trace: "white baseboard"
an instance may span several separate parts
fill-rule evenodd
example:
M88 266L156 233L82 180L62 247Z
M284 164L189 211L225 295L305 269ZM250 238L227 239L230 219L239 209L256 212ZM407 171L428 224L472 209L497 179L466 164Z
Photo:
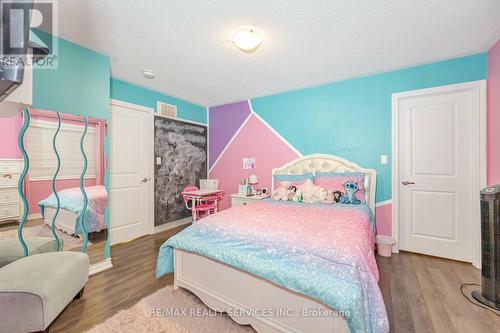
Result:
M171 222L158 226L154 226L152 233L153 234L154 234L168 230L184 225L188 224L192 222L192 217L190 216L191 217L186 217L186 218Z
M113 267L111 258L106 258L105 260L95 264L90 265L89 272L89 276L91 276L98 273L111 268Z
M388 204L392 204L392 199L390 199L380 202L376 203L376 207L378 207L383 206Z

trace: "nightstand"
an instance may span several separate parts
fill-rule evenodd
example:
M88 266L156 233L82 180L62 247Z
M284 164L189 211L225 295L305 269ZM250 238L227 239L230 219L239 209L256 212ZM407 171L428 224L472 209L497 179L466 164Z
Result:
M236 206L251 204L256 203L263 199L271 197L268 195L259 195L261 196L256 195L250 196L242 195L235 193L236 194L231 194L231 206L234 207L238 207Z
M17 159L0 159L0 224L7 223L14 221L19 221L22 212L21 201L17 188L20 175L23 165L23 160Z

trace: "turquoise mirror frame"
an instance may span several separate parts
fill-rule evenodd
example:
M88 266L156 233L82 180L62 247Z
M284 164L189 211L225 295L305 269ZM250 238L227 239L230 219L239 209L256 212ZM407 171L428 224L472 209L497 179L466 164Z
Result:
M56 219L59 214L60 208L60 199L56 189L56 182L57 176L60 170L61 164L60 156L57 150L56 141L57 141L57 137L61 128L61 119L60 114L61 113L57 112L57 116L58 122L56 131L53 137L52 144L53 149L56 156L57 162L56 170L52 179L52 192L56 199L57 204L55 213L53 217L51 226L52 228L52 232L57 244L57 251L60 251L60 243L59 239L55 230L55 225Z
M88 198L84 186L84 178L87 170L88 164L88 160L84 148L84 140L87 133L88 127L87 118L83 115L84 125L84 130L81 137L80 142L80 151L82 155L84 163L83 165L82 172L80 178L80 190L83 196L83 207L78 218L81 230L83 231L84 240L81 251L85 253L88 243L88 233L84 224L84 215L87 209L88 202Z
M28 256L29 253L27 245L23 238L22 231L24 225L27 219L28 213L29 208L27 199L23 190L23 186L26 175L29 169L29 158L25 148L24 141L24 137L30 123L30 114L28 108L23 110L24 119L24 123L19 133L18 142L19 147L21 151L24 161L24 166L18 182L18 192L20 196L23 206L23 210L19 225L18 226L18 237L24 252L24 256Z

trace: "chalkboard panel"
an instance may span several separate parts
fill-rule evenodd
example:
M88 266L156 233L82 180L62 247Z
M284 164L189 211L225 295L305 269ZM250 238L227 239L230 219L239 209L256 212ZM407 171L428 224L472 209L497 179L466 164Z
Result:
M205 126L159 116L155 116L155 145L154 149L155 159L155 226L178 220L190 216L190 212L185 208L181 193L186 186L193 185L199 186L199 179L207 178L207 130ZM158 163L161 158L161 164Z

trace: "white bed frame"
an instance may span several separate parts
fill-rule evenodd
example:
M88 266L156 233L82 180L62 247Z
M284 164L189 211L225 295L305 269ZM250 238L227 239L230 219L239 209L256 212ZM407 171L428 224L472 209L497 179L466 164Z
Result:
M56 219L55 226L57 229L62 231L70 235L75 235L76 226L78 222L78 218L79 214L69 210L60 207L59 213ZM44 223L52 227L52 220L56 212L56 208L48 206L45 206L44 217ZM103 230L96 230L97 233Z
M75 234L76 225L78 217L78 214L68 210L60 208L55 224L56 228L70 235ZM50 226L52 225L52 220L55 214L56 210L54 207L45 206L44 213L44 223Z
M256 276L200 255L174 248L174 288L182 287L189 290L199 297L206 305L217 311L226 312L239 324L250 325L259 333L290 332L344 333L350 331L343 317L328 316L304 315L303 310L320 311L335 311L332 308L304 295L296 293L266 280ZM374 212L375 206L376 170L362 168L356 164L336 156L321 154L316 154L298 158L280 168L273 169L273 175L293 175L313 172L365 172L365 186L366 201ZM257 311L266 311L266 317Z

